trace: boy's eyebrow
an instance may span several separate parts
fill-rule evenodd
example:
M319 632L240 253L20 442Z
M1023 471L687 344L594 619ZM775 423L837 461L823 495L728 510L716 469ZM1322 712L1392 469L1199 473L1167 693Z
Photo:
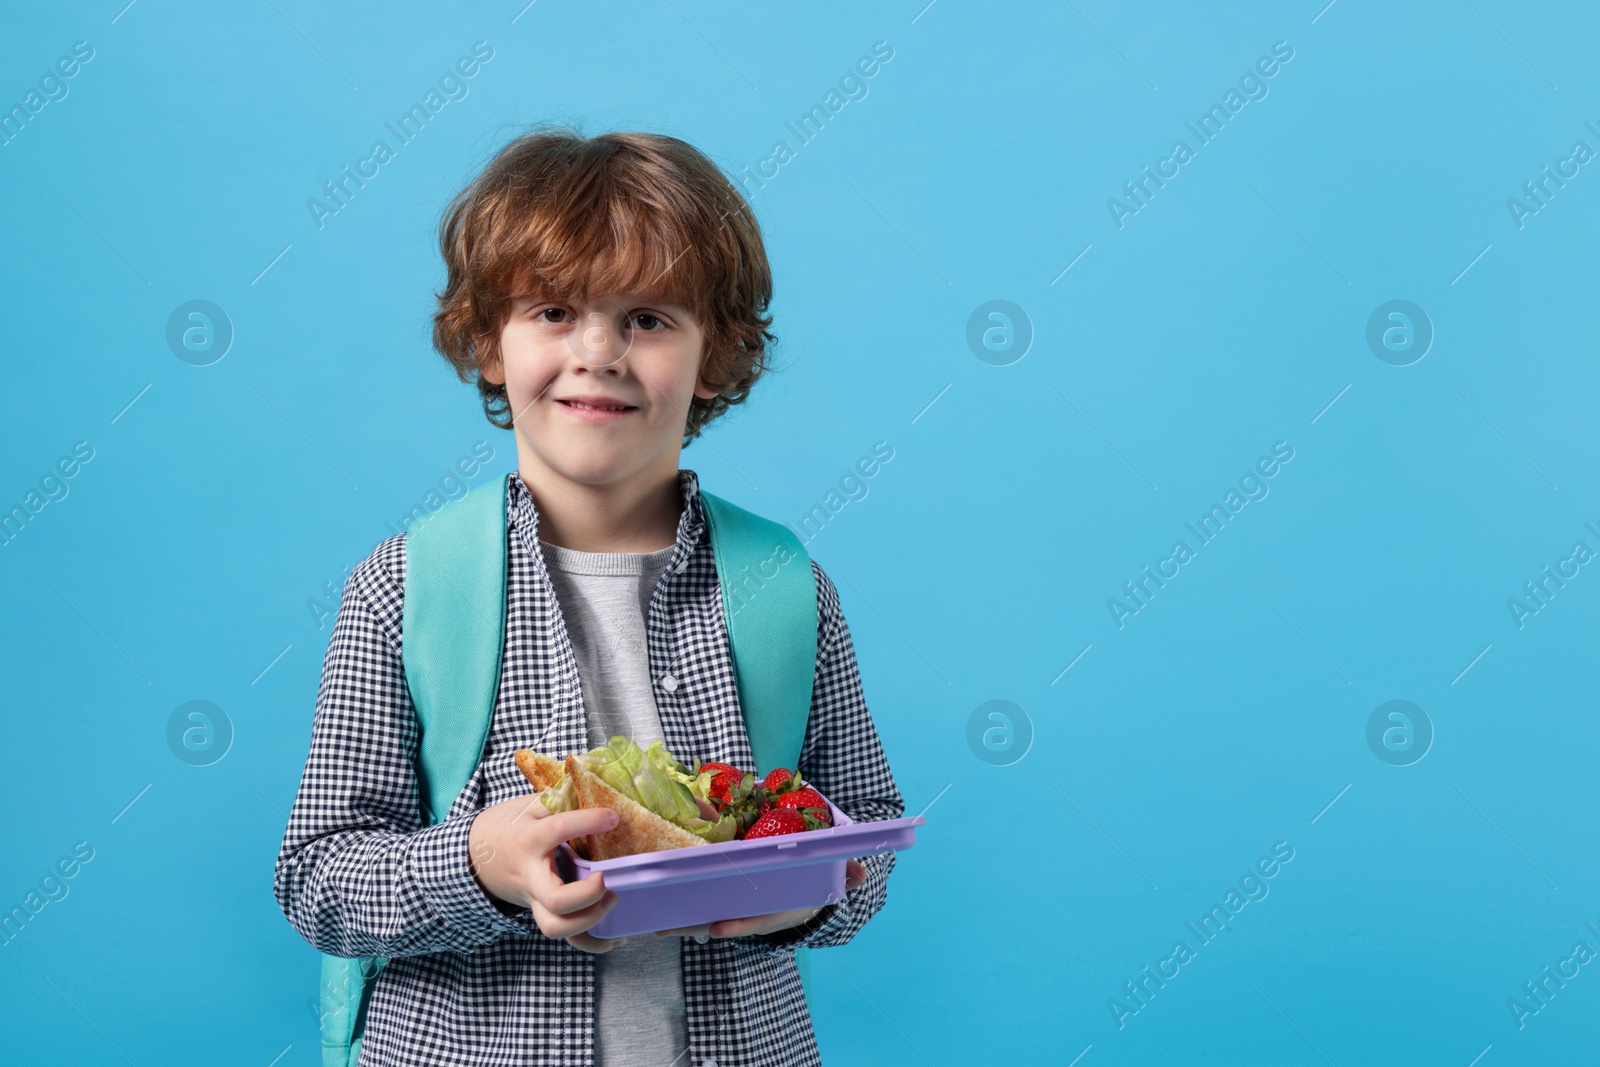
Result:
M644 293L600 294L601 298L613 296L622 303L630 305L651 305L663 308L670 308L686 314L692 314L693 310L688 304L682 303L667 293L661 292ZM572 294L560 293L553 290L523 292L510 298L515 302L550 300L566 302L576 301L577 297Z
M592 288L588 294L589 298L608 297L619 299L625 302L669 302L669 292L665 287L649 285L643 288L622 290L610 288L599 290Z
M661 292L653 292L649 293L636 293L620 294L620 298L623 302L633 304L648 304L688 311L688 306L680 303L671 295Z

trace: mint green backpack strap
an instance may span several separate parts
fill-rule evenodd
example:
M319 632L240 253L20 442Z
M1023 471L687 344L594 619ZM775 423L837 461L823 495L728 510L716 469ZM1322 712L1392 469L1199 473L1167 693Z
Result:
M797 768L809 714L816 666L817 590L809 559L797 536L787 527L754 514L708 492L700 492L709 526L742 710L756 767L763 772L779 767Z
M700 494L709 527L743 716L757 769L763 773L782 766L796 771L808 721L816 667L817 591L808 553L789 527L758 516L702 489ZM796 950L796 962L808 1002L812 1001L807 948Z
M322 1062L325 1067L355 1067L359 1059L360 1039L367 999L374 980L388 960L381 958L348 958L321 954L320 1023L322 1046Z
M412 524L406 534L406 568L402 620L404 670L420 728L418 776L421 801L429 826L442 821L481 761L500 680L505 618L507 478L503 476L494 484L485 484ZM347 958L322 956L322 1042L324 1067L353 1067L358 1062L367 1001L375 978L387 962L386 958Z
M403 657L407 682L420 726L419 781L430 824L442 823L454 801L471 778L483 754L500 680L506 604L507 480L483 485L414 524L406 534L407 563L402 620Z

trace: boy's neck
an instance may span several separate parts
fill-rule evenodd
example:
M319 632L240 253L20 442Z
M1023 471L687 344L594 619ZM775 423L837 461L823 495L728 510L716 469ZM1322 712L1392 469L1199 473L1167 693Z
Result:
M674 545L682 507L678 471L642 471L623 481L600 486L577 482L536 462L520 464L518 472L533 499L539 515L539 539L554 545L582 551L601 552L650 552Z

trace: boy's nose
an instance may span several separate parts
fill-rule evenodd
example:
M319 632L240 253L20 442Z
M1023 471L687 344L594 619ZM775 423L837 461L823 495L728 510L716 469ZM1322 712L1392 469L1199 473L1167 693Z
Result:
M603 368L617 363L627 354L631 339L621 336L613 324L603 315L597 312L589 312L584 328L575 332L572 346L575 355L592 368Z

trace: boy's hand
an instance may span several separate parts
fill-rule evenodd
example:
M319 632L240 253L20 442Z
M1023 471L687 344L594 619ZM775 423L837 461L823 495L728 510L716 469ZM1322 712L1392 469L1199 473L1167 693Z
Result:
M656 932L657 936L675 935L692 936L730 937L773 933L789 929L807 922L821 911L821 906L749 917L717 921L706 925L676 928ZM846 890L854 889L865 881L866 871L863 865L853 858L846 861Z
M588 878L564 884L555 865L555 850L562 841L608 830L617 825L618 815L610 809L599 808L552 814L531 794L487 807L476 814L469 832L470 863L476 879L485 892L510 903L529 907L541 932L550 937L560 937L584 951L603 953L623 943L627 938L601 939L586 933L616 905L616 894L605 889L602 872L594 871Z

